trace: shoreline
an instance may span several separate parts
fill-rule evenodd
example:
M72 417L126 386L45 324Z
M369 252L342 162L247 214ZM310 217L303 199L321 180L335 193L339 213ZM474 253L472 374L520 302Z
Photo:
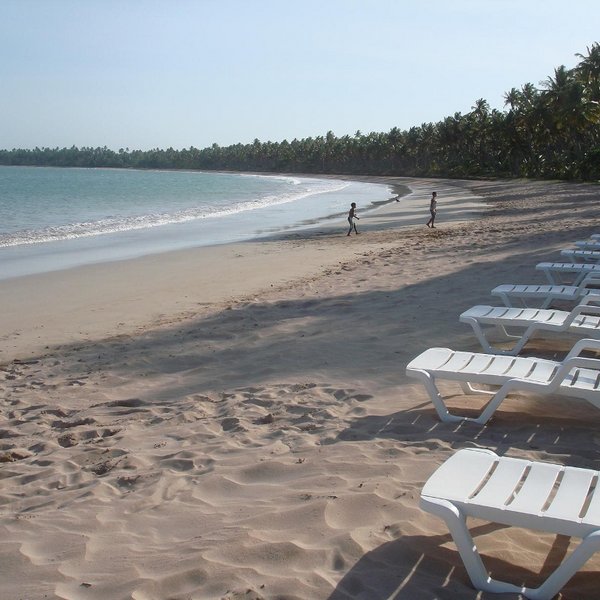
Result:
M315 275L324 269L349 260L356 255L356 248L345 239L345 218L338 223L328 222L316 227L293 230L242 242L162 252L137 258L93 264L55 271L0 280L0 302L4 308L0 316L0 363L15 358L28 358L51 351L54 346L134 333L142 328L165 324L192 314L206 307L257 293L266 288L290 284L295 280ZM363 215L359 229L369 236L401 227L410 227L426 218L428 201L427 191L432 185L449 199L457 197L456 215L448 213L448 220L468 219L482 203L476 198L459 198L452 185L414 180L384 181L370 177L351 179L398 187L398 192L409 191L398 203L389 201ZM406 185L411 182L416 191ZM301 248L303 239L308 245Z
M479 598L472 587L444 523L418 508L424 480L451 454L463 447L485 447L504 455L598 469L600 411L589 403L519 393L507 398L487 425L440 423L423 386L405 376L406 363L432 345L479 352L477 341L457 315L474 304L494 303L489 290L502 283L544 283L535 263L559 258L559 250L600 230L597 212L600 190L596 185L516 181L439 181L438 229L426 229L431 181L415 181L414 205L401 220L394 203L358 225L366 233L346 238L346 224L322 231L189 254L160 255L132 265L105 265L69 275L43 302L39 280L20 295L21 318L45 327L3 330L0 385L5 409L0 415L2 487L0 499L0 580L6 597L103 598L153 600L186 597L231 600L331 600L407 598ZM492 576L536 586L573 545L553 535L474 522L473 535ZM561 599L596 599L600 555L595 555L561 592ZM561 358L571 345L569 337L532 339L524 353ZM482 402L453 388L451 406L469 412ZM97 330L81 329L95 321Z
M178 174L157 172L156 186L181 186L182 200L162 198L166 205L157 206L158 196L150 195L144 215L134 217L122 215L96 221L85 214L72 215L73 224L47 228L43 225L44 217L33 223L31 233L25 225L22 234L3 234L0 252L0 280L93 264L119 261L172 251L268 238L274 233L309 228L343 218L347 201L365 199L370 208L389 198L389 186L327 178L319 179L304 177L214 174L228 177L226 186L249 185L247 193L232 191L233 199L223 205L223 190L214 189L216 213L211 210L212 197L201 194L193 201L193 186L203 180L179 179ZM141 202L141 187L144 180L137 175L133 182L120 179L122 172L113 184L131 190L133 204ZM108 183L86 172L85 178L73 185L90 186L93 194ZM49 188L57 184L55 170L43 175L47 178ZM286 181L286 188L275 192L270 180ZM18 170L13 175L13 188L19 179ZM257 185L264 190L255 199ZM215 185L208 174L207 186ZM109 192L106 209L111 210ZM168 197L169 192L163 188L162 196ZM267 189L274 193L264 197ZM11 195L19 194L15 187ZM38 199L43 207L46 200ZM188 206L196 201L197 207ZM22 214L15 219L25 219ZM26 243L12 243L19 240ZM207 174L197 173L199 177Z

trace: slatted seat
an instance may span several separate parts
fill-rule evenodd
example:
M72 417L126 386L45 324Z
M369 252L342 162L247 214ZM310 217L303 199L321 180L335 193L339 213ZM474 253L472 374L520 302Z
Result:
M596 263L600 262L600 251L588 249L565 249L561 251L561 255L566 257L567 259L576 261L577 262L592 263Z
M500 354L517 355L533 335L546 332L557 333L570 333L581 337L600 338L600 294L588 294L570 312L561 310L530 308L498 307L486 305L477 305L462 313L459 318L461 322L471 325L476 336L485 352ZM486 334L491 326L501 333L505 340L515 340L514 346L508 350L493 347L488 340ZM525 330L522 334L516 335L509 333L507 328Z
M600 264L592 263L585 263L544 262L536 264L536 269L543 271L550 284L555 285L560 284L556 277L560 275L564 277L570 275L572 280L568 284L576 286L580 284L590 273L594 273L600 275Z
M589 240L583 240L574 242L575 246L581 249L588 250L600 250L600 239L591 239Z
M552 598L600 547L600 510L599 471L499 456L489 450L468 448L458 451L439 467L428 480L422 490L420 504L423 509L443 519L447 524L474 587L484 591L522 594L528 598L542 600ZM581 538L581 543L538 588L530 588L492 579L488 573L466 524L467 516L497 523Z
M552 394L585 400L600 408L600 359L581 356L584 351L600 351L600 340L585 339L577 342L564 360L560 362L532 357L516 357L459 351L446 348L430 348L411 361L406 368L407 375L422 381L441 420L451 422L466 420L481 423L487 422L507 395L512 392L533 392L542 396ZM451 414L437 385L438 380L457 381L466 393L477 393L492 396L478 417L468 417ZM481 389L481 385L496 386L495 390Z
M588 276L579 286L557 285L515 284L505 284L498 286L491 291L491 294L499 298L508 307L515 307L516 299L527 308L531 302L539 304L539 308L549 308L553 302L559 301L564 302L578 302L585 296L591 293L600 294L600 275L592 275Z

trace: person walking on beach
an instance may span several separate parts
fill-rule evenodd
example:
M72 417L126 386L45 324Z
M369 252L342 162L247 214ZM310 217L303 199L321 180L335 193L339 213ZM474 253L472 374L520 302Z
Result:
M437 193L432 191L432 196L430 202L430 212L431 216L429 220L426 225L431 228L435 228L434 223L437 211Z
M347 235L350 236L353 229L357 235L358 233L354 219L359 219L359 218L356 214L356 203L352 202L354 203L351 203L351 207L348 216L348 220L350 227Z

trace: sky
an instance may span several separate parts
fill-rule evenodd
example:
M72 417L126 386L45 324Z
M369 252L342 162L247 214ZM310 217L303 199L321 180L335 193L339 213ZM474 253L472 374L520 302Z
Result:
M494 108L504 111L504 94L529 82L538 87L562 64L571 69L593 43L600 40L600 2L596 0L255 0L0 0L0 149L83 146L138 149L198 147L313 137L332 132L337 136L389 131L441 120L457 112L468 113L477 99L484 98Z

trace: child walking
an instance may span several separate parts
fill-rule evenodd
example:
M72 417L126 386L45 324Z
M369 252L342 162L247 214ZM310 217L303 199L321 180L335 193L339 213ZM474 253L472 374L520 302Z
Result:
M434 221L435 223L435 219L437 212L437 193L432 191L432 196L430 202L430 212L431 216L429 220L426 224L428 227L435 228Z
M360 233L357 231L356 225L354 219L359 219L359 218L356 214L356 203L352 202L354 203L351 203L351 207L348 216L348 220L350 227L347 235L350 236L353 229L354 229L355 233L358 234Z

